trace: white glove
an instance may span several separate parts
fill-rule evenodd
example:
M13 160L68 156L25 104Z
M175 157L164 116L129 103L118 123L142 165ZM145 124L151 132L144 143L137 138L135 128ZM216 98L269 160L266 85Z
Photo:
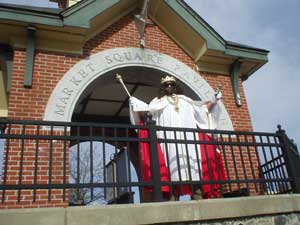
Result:
M219 91L215 93L215 97L217 101L221 99L222 97L222 93L223 92Z

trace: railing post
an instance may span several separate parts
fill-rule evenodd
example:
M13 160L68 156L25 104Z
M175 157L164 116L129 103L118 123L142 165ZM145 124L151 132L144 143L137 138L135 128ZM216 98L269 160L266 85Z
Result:
M0 118L0 134L4 134L5 133L6 125L6 121L4 119Z
M283 143L282 152L282 153L286 163L286 167L289 177L293 179L292 180L291 185L293 193L300 193L300 158L296 148L295 150L295 145L290 140L287 136L285 132L281 127L282 126L278 125L278 131L276 132L279 136L279 140L282 145Z
M153 184L153 201L158 202L162 201L161 185L159 159L157 149L157 143L156 129L156 125L154 120L152 120L152 116L148 115L147 118L147 126L149 133L149 139L150 159L151 172Z

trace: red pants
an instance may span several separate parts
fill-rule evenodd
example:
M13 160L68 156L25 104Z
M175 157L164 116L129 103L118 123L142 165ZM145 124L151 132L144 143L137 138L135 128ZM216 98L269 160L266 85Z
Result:
M202 179L202 181L210 181L226 180L225 172L220 152L217 149L215 145L203 144L200 145L201 153ZM141 142L140 146L142 165L142 177L143 181L151 181L151 174L150 155L149 144L145 142ZM162 149L159 143L157 146L158 156L159 160L160 176L161 181L165 182L169 182L169 173L165 161ZM219 184L207 184L202 186L202 192L203 198L214 198L218 197L218 191L220 188ZM182 195L192 195L191 189L189 185L184 185L182 188L176 187L175 191L177 196ZM198 133L200 141L211 141L212 139L208 134ZM164 196L170 196L170 186L162 186L161 190L162 190ZM148 130L139 130L139 138L148 138ZM147 191L152 191L151 187L144 189ZM143 120L139 125L144 125Z

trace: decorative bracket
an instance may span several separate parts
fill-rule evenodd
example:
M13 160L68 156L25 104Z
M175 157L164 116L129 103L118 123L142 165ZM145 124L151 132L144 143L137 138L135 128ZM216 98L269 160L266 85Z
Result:
M141 13L139 15L135 15L135 20L136 26L139 32L140 36L140 47L143 48L145 47L145 42L144 38L145 34L145 29L147 22L147 18L148 10L149 0L144 0L143 5L143 7Z
M33 69L34 61L35 45L36 39L35 35L36 29L35 27L28 27L27 30L27 38L26 57L26 63L24 81L24 87L31 88L32 86Z
M238 107L242 106L241 98L240 94L239 85L239 75L241 64L240 58L232 64L231 73L231 78L233 90L235 100L236 104Z

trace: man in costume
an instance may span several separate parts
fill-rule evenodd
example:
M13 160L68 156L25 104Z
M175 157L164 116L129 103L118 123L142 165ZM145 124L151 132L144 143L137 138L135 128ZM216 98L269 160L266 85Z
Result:
M159 96L153 99L149 105L134 97L130 97L130 117L132 124L143 124L140 113L146 111L150 113L158 126L166 127L215 129L220 112L218 101L221 97L221 92L218 92L214 101L194 101L188 97L177 94L179 88L174 77L167 76L161 79L161 86ZM209 145L169 143L162 143L157 145L161 175L161 181L188 181L225 179L224 171L220 155L215 146ZM194 140L203 140L208 141L213 139L208 134L179 131L161 131L156 132L159 139ZM189 186L184 186L171 193L177 196L181 195L190 195L194 199L217 197L217 193L219 186L213 185L202 185L202 195L199 189L193 193ZM151 180L149 148L145 142L140 145L143 163L143 173L142 175L144 180ZM161 189L166 197L170 191L170 188L164 187ZM140 131L139 138L145 138L147 135L146 131ZM217 170L219 171L208 171L208 168Z

